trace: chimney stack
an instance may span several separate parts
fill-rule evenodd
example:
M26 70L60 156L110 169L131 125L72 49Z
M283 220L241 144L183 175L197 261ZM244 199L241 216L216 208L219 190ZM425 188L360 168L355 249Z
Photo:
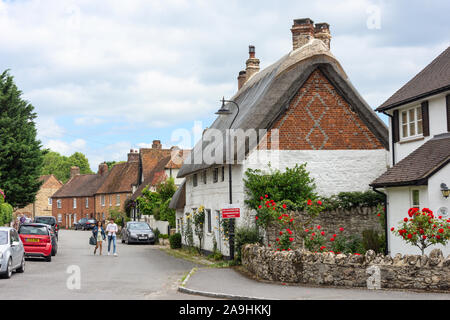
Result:
M314 37L317 39L322 40L327 46L329 50L330 48L330 43L331 39L330 28L329 30L330 25L327 23L316 23L315 26L314 33Z
M245 83L246 81L246 71L244 70L239 72L239 75L237 79L238 79L238 90L240 90Z
M107 173L109 169L107 164L105 162L100 164L99 165L98 172L97 174L101 176L103 176Z
M249 58L246 62L246 81L248 81L252 76L254 74L260 71L260 60L256 58L255 57L255 46L251 45L249 47Z
M314 38L315 29L314 28L314 23L311 19L307 18L301 19L295 19L293 25L291 29L293 41L293 50L297 49L309 42L309 40Z
M128 153L128 158L127 162L139 162L139 154L136 150L132 149L130 149L130 153Z
M162 149L161 141L159 140L153 140L152 147L152 149Z
M72 178L77 175L80 175L80 168L76 166L72 166L70 170L70 178Z

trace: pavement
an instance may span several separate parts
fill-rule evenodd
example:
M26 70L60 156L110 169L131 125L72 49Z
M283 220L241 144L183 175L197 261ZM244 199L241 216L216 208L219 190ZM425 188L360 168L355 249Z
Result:
M450 300L450 293L438 293L389 290L373 290L354 288L311 287L295 285L287 285L270 283L253 280L232 268L216 269L218 268L194 268L178 289L181 292L193 295L201 295L206 297L220 299L253 300Z
M43 300L52 299L74 300L83 299L93 300L102 299L110 300L147 299L165 299L169 300L188 299L207 299L202 296L187 295L176 291L182 279L197 264L173 257L161 251L158 246L146 245L128 245L117 242L118 257L107 256L107 242L103 249L103 256L93 255L93 247L88 244L91 231L60 230L57 255L53 257L51 262L47 262L42 259L27 259L24 273L14 273L10 279L0 279L0 300L12 300L21 299L32 300L39 299ZM75 275L79 270L80 288L77 290Z

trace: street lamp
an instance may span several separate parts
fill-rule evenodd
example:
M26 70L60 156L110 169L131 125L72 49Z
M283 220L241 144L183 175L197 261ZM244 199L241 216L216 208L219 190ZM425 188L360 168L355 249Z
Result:
M441 183L440 188L441 186L441 190L443 197L447 199L450 195L450 190L445 183Z
M215 113L218 115L229 115L233 113L225 107L225 101L234 104L237 108L237 112L234 118L229 127L229 137L228 141L229 147L229 154L232 158L230 159L228 168L229 174L229 203L232 204L232 161L234 161L234 152L232 155L231 144L231 135L230 131L233 124L239 112L239 105L235 102L231 100L225 100L223 96L222 105L220 109ZM229 225L229 233L230 255L230 259L234 261L234 218L230 218Z

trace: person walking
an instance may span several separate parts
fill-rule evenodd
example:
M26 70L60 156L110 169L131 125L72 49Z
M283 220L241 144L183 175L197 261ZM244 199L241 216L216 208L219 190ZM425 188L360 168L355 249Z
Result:
M94 251L94 255L95 255L98 248L100 248L99 256L100 255L102 255L102 242L106 239L106 235L102 225L102 221L98 221L96 226L92 229L93 236L96 240L96 245Z
M106 232L108 232L108 255L110 255L111 243L113 243L113 255L116 256L117 256L116 249L116 235L118 231L118 227L116 223L115 224L114 219L111 218L109 223L106 228Z

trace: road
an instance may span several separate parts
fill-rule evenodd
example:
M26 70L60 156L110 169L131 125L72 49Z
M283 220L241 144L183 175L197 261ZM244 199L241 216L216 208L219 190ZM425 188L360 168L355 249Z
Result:
M11 279L0 279L0 300L7 299L150 299L206 299L201 297L182 294L176 291L179 282L196 264L172 257L158 249L158 246L144 245L135 245L117 244L118 257L108 256L104 245L102 256L93 255L93 247L87 244L91 233L87 231L60 230L57 255L49 263L39 259L27 260L25 274L14 273ZM67 287L68 278L75 279L76 273L68 273L68 269L80 270L80 289ZM72 287L78 282L69 282Z

